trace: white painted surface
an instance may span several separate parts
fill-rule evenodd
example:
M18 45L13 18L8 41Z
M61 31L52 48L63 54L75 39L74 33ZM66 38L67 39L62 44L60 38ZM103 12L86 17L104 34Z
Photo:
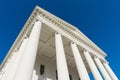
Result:
M28 20L23 29L21 32L13 45L13 46L10 50L8 54L8 55L12 56L10 55L14 52L12 52L16 47L17 43L18 45L21 38L22 39L27 33L29 35L30 32L29 27L31 27L30 25L34 22L31 20L35 20L36 18L36 16L38 16L37 19L44 22L44 27L47 27L44 29L51 28L46 32L48 32L48 35L44 34L43 37L45 36L48 37L48 36L53 37L49 35L49 31L50 30L52 29L52 32L56 32L56 31L63 35L65 38L66 36L68 40L76 42L76 44L81 46L82 49L86 49L94 55L100 58L104 61L106 60L104 59L107 53L105 53L93 43L83 34L77 30L76 29L76 27L75 27L53 15L44 10L39 7L36 7L33 13ZM18 79L23 80L31 80L30 76L31 76L32 71L35 59L36 52L35 54L33 54L37 48L34 47L34 43L31 48L29 45L27 48L25 57L21 60L22 64L20 67L21 69L17 71L22 75L20 78L16 79L14 80L18 80ZM56 80L55 77L55 69L54 71L55 66L52 62L51 64L50 61L51 59L48 60L48 57L45 62L44 59L41 59L46 66L47 71L46 69L45 75L41 76L42 75L38 76L37 72L38 74L39 69L38 68L37 70L35 66L35 71L34 70L33 76L35 76L34 79L45 80ZM13 55L11 60L10 57L7 56L2 64L3 68L2 68L4 75L1 76L4 78L5 78L11 68L11 66L13 63L14 59L16 55ZM73 80L78 80L78 76L76 76L77 74L74 75L75 69L70 69L72 68L68 67L69 69L69 73L73 75ZM113 80L118 80L110 67L106 67L106 68L110 74L113 78ZM92 58L90 56L90 58L86 60L88 61L90 68L94 67L95 69L96 67L94 63L95 62L91 62ZM53 48L55 49L53 45L51 47L51 42L45 42L45 40L41 41L39 41L43 44L45 44L42 47L45 45L50 45L49 46L49 50ZM36 45L40 45L35 41L32 40L33 39L38 40L34 38L31 38L31 44L32 43L36 42ZM94 74L95 77L95 75L101 80L102 80L99 76L99 71L96 75L96 71ZM73 62L71 58L73 57L71 56L69 60L71 61L69 62ZM33 32L36 33L36 31L38 31L41 29L37 29ZM37 35L33 34L34 36L31 37L37 37L35 36ZM10 58L10 62L7 63L7 62ZM49 54L46 55L52 55L53 53ZM48 41L50 40L48 39L44 38ZM60 59L59 56L57 59L61 60ZM66 62L64 59L63 63ZM29 52L32 54L27 54ZM76 32L78 33L76 35L75 31ZM90 63L92 63L91 67L90 64ZM89 56L91 55L87 55L87 57ZM60 50L57 52L62 51ZM4 64L6 65L3 66L3 64ZM33 48L35 49L33 50L32 48ZM62 52L64 50L63 48ZM51 58L54 59L54 58L55 57ZM63 59L65 58L60 58ZM62 48L58 48L60 49ZM43 52L45 52L44 50ZM88 60L90 59L90 61ZM38 63L37 65L39 65ZM71 65L70 63L69 65ZM94 70L92 71L94 72ZM18 73L17 75L19 75ZM39 13L41 14L38 14ZM66 64L65 65L66 67ZM68 76L68 73L67 74Z
M58 76L58 80L69 80L69 75L67 66L65 54L63 46L62 38L60 34L56 33L55 35L55 39L56 51L56 60L57 68Z
M98 67L102 74L104 78L104 80L111 80L111 79L104 67L101 62L97 57L94 57L94 59Z
M18 53L19 52L13 52L11 56L9 58L6 64L6 66L4 66L3 70L2 68L2 74L0 75L2 75L0 79L1 80L5 80L9 74L12 67L14 61Z
M56 69L57 71L56 67L57 69L56 65L56 61L51 58L48 57L43 55L41 55L37 56L37 57L34 69L36 71L36 75L33 76L33 80L39 80L37 79L34 78L36 77L37 75L39 79L40 80L48 80L46 79L50 80L48 79L53 80L57 80L56 77ZM68 67L70 76L71 74L72 76L72 80L78 80L79 77L76 69L69 66ZM45 73L42 75L40 75L40 66L41 64L45 66Z
M81 79L82 80L90 80L90 78L89 77L86 69L81 56L78 49L76 44L75 43L71 43L71 47L73 52L73 54L75 61L78 72Z
M103 80L94 62L89 52L88 51L84 51L84 54L90 68L95 80Z
M24 51L24 56L23 54L22 59L18 68L18 70L14 80L32 80L31 76L32 78L32 73L35 61L37 52L37 46L38 48L40 34L42 23L39 21L35 22L35 23L31 32L27 45Z
M119 80L112 70L108 64L108 63L103 62L103 64L106 69L110 75L112 79L113 80Z
M16 72L18 68L19 64L21 60L21 58L23 54L23 52L26 46L28 39L24 39L18 52L15 57L14 62L13 60L9 73L8 71L8 76L6 76L5 80L14 80L15 74L17 74L17 72Z

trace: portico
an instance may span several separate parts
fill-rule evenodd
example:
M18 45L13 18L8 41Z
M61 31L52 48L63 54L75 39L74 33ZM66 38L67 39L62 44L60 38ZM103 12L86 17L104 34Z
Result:
M6 68L2 70L4 71L5 70L6 71L0 75L2 75L1 80L29 80L79 80L79 78L82 80L90 80L89 73L90 72L91 72L95 80L118 80L117 76L114 73L110 67L107 62L107 60L105 60L106 54L81 32L75 27L64 21L44 10L39 7L36 7L32 14L23 28L21 32L12 47L3 63L2 68ZM18 54L20 56L11 62L11 59L15 58ZM10 66L11 68L12 73L13 72L12 76L9 69ZM13 63L16 62L18 66L17 66Z

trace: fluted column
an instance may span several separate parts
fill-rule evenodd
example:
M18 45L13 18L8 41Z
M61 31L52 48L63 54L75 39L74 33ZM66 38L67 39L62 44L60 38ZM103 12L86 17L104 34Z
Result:
M76 65L79 75L79 76L81 79L82 80L90 80L90 78L89 77L86 69L81 56L77 46L75 43L71 43L71 47L73 52L73 54L75 61Z
M38 46L39 42L40 33L42 24L40 21L36 21L34 25L33 26L32 30L30 34L28 42L25 49L23 53L24 53L22 57L21 61L19 65L17 73L14 80L32 80L32 75L33 69L35 62L37 51Z
M84 51L84 55L87 61L91 71L93 75L95 80L103 80L94 62L89 52L85 50Z
M94 57L94 59L98 67L102 74L104 78L104 80L111 80L111 79L108 73L107 72L99 59L100 58Z
M55 35L55 39L56 53L56 60L57 68L58 76L58 80L69 80L69 75L67 66L65 54L63 46L62 38L60 34L58 33L56 33Z
M113 80L119 80L112 70L108 64L109 63L103 62L104 67L105 67L112 79Z
M15 57L14 61L12 63L10 70L8 74L8 76L6 76L5 80L13 80L15 78L15 74L17 74L17 70L20 62L21 60L21 58L23 54L23 52L26 46L28 39L27 37L26 39L24 39L20 47L18 52Z

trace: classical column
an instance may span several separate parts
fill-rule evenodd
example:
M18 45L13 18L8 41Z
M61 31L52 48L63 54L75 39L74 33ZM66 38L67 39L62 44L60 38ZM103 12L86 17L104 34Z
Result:
M9 57L6 63L5 64L5 65L2 70L3 72L1 76L0 80L6 80L6 79L8 76L10 72L11 68L11 66L12 66L16 56L17 56L18 53L19 52L14 50Z
M106 71L100 60L96 57L94 57L94 59L98 67L102 74L104 78L104 80L111 80L110 76L109 75Z
M29 37L28 42L23 53L24 53L20 62L17 73L14 80L32 80L32 75L33 69L35 62L37 51L38 46L39 42L40 33L42 25L43 24L39 21L36 21L34 25L33 26L32 30Z
M23 54L23 52L27 43L28 39L29 38L25 38L22 43L17 54L14 55L16 55L13 62L12 63L10 70L8 74L8 77L7 75L5 80L13 80L15 76L15 74L18 72L16 72L18 68L21 58Z
M112 79L113 80L119 80L110 67L107 62L103 62L104 67L105 67Z
M55 35L55 39L56 53L56 60L57 64L56 62L57 66L58 78L58 80L69 80L69 75L67 66L65 54L63 46L62 38L60 34L58 33L56 33Z
M90 78L89 77L86 69L81 56L77 46L75 43L71 43L71 47L73 52L73 54L75 61L76 65L79 75L79 76L81 79L82 80L90 80Z
M89 52L85 50L84 51L84 55L86 59L91 71L93 75L95 80L103 80L94 62Z
M32 77L33 75L32 80L39 80L39 75L37 75L36 70L33 69L33 72Z

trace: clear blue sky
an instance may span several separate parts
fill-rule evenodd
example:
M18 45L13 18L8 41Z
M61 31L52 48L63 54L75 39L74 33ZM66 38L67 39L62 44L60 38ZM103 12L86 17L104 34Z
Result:
M120 1L118 0L0 0L0 63L1 63L12 44L20 31L31 13L35 6L38 5L52 13L57 16L74 25L77 27L86 35L103 50L108 54L108 55L106 59L110 62L110 65L119 78L120 78Z

